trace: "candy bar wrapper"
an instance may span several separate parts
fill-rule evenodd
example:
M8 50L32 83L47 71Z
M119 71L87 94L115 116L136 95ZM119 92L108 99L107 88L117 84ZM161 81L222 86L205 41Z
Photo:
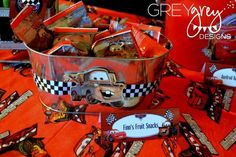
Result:
M50 29L54 29L56 27L92 27L92 23L88 15L87 14L86 9L82 1L79 2L69 7L61 12L44 21L45 26Z
M43 24L43 20L38 14L33 11L34 10L34 6L26 6L16 17L11 23L11 26L14 32L19 38L21 40L28 46L33 49L41 52L50 48L51 47L52 47L53 38L53 34L48 30L46 28Z
M139 48L140 52L139 56L145 58L150 58L160 56L165 54L168 50L162 45L158 43L157 42L157 41L152 38L136 28L137 27L132 27L132 32L137 44Z
M54 40L53 45L54 45L60 42L69 40L69 42L70 40L75 47L76 47L79 52L79 55L84 56L88 56L93 40L94 37L98 30L97 28L80 28L56 27L54 30Z
M110 57L129 58L138 58L139 56L139 50L138 46L137 46L133 36L132 33L131 29L126 29L106 37L98 40L93 44L92 49L96 57Z
M47 54L53 55L64 56L80 56L78 49L73 45L71 41L63 41L59 42L48 51Z

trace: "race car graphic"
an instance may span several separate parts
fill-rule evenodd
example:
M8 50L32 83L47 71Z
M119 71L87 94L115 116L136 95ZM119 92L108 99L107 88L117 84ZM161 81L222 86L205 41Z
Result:
M126 133L123 131L119 131L116 129L112 129L114 130L110 130L106 131L104 136L106 141L113 142L117 140L122 140L126 138Z
M213 38L209 40L207 48L203 49L203 53L212 60L217 60L223 63L231 64L235 64L236 63L235 58L236 60L236 15L235 13L231 15L222 20L222 25L220 31L215 34L210 34L208 35L213 37Z
M168 121L163 122L161 127L159 127L159 130L158 137L164 137L169 136L167 137L176 136L178 132L178 131L176 127L176 125L175 125L171 122L167 120Z
M77 157L100 156L111 156L112 148L113 148L112 145L103 143L101 143L101 133L102 133L100 129L95 127L96 126L92 126L91 131L80 138L80 139L76 145L74 149L74 151Z
M206 86L206 85L199 83L195 82L191 82L187 85L189 86L185 89L185 94L188 98L187 102L191 107L199 109L204 109L206 105L209 98L209 95L208 95L210 91L209 90Z
M89 133L85 135L85 138L84 136L76 147L75 149L76 151L75 152L77 156L81 156L85 151L86 148L88 148L88 146L93 139L94 135L91 133Z
M167 121L165 122L163 122L161 127L159 127L159 134L157 135L162 136L166 136L170 134L170 130L171 122Z
M73 101L79 101L83 98L85 98L88 103L91 104L95 104L101 102L101 103L114 104L121 104L124 99L123 94L123 89L125 88L125 84L117 82L116 77L114 73L111 73L107 70L103 68L92 68L92 69L74 74L65 74L64 76L64 80L67 81L72 81L78 84L77 85L72 87L71 88L71 97Z

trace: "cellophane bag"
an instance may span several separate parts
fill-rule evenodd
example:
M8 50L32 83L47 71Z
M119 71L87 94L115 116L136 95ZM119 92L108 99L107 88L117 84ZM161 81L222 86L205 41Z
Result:
M13 31L19 38L21 40L29 47L35 50L42 52L52 47L53 40L53 36L52 32L47 29L43 24L43 18L40 16L35 12L34 11L34 6L28 5L17 15L11 23L11 28L12 26Z
M91 20L87 14L86 8L82 1L72 5L66 9L51 17L44 21L45 26L50 29L54 29L56 27L92 27L92 22Z
M54 38L53 45L63 41L71 41L74 47L75 46L79 52L79 55L82 56L88 56L93 40L94 37L98 30L97 28L82 28L56 27L54 30Z
M98 40L93 44L92 49L93 52L96 57L109 57L128 58L138 58L139 56L139 49L132 34L132 30L130 29L126 29L105 37Z

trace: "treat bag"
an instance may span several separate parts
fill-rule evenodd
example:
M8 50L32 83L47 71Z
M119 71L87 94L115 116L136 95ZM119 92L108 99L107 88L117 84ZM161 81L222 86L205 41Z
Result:
M139 49L136 44L133 36L132 33L131 29L127 29L120 31L111 35L98 40L93 44L92 49L96 57L110 57L129 58L138 58L139 50Z
M51 48L53 40L53 36L51 32L52 31L47 30L45 26L43 24L43 19L35 12L34 11L34 6L29 6L31 5L27 6L16 16L16 18L11 22L11 26L13 30L13 31L19 38L21 40L29 47L37 51L39 51L41 52Z
M145 58L157 57L163 55L168 51L165 47L165 45L160 45L162 44L157 43L157 41L144 33L139 30L135 27L132 27L132 32L137 44L139 48L139 56Z
M99 30L96 28L80 28L62 27L56 27L54 30L54 36L55 36L53 44L54 45L58 44L60 42L67 41L71 41L73 45L78 51L78 55L83 56L88 56L93 40L95 33Z
M92 27L92 22L87 14L87 13L86 9L82 1L81 1L73 5L62 11L48 19L44 21L44 23L49 29L53 29L56 27Z
M71 41L62 41L60 42L59 42L48 51L47 54L53 55L64 56L79 56L79 52L77 48L73 45Z

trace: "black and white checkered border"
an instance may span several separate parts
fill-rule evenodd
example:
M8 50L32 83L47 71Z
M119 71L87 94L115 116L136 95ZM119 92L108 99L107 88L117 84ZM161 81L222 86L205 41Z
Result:
M150 83L144 84L131 84L126 86L126 89L123 90L124 97L129 98L144 96L149 94L150 93L157 87L158 83L159 82L155 81Z
M44 0L16 0L16 8L19 13L25 6L31 5L35 7L34 10L35 11L38 13L40 12L43 4L42 5L43 1Z
M76 85L76 83L72 82L67 82L48 80L44 79L38 76L34 75L34 80L38 88L52 94L57 95L69 95L71 94L70 89L71 87ZM131 98L143 96L147 95L153 91L157 86L158 85L158 81L153 81L155 82L144 84L132 84L126 85L126 87L123 91L123 96L127 98Z
M24 3L26 5L40 5L40 1L38 0L22 0L21 3Z
M47 80L35 75L34 76L34 80L37 86L40 90L43 90L49 93L56 95L70 95L70 89L71 87L76 85L76 83L72 82L65 82L59 81Z

